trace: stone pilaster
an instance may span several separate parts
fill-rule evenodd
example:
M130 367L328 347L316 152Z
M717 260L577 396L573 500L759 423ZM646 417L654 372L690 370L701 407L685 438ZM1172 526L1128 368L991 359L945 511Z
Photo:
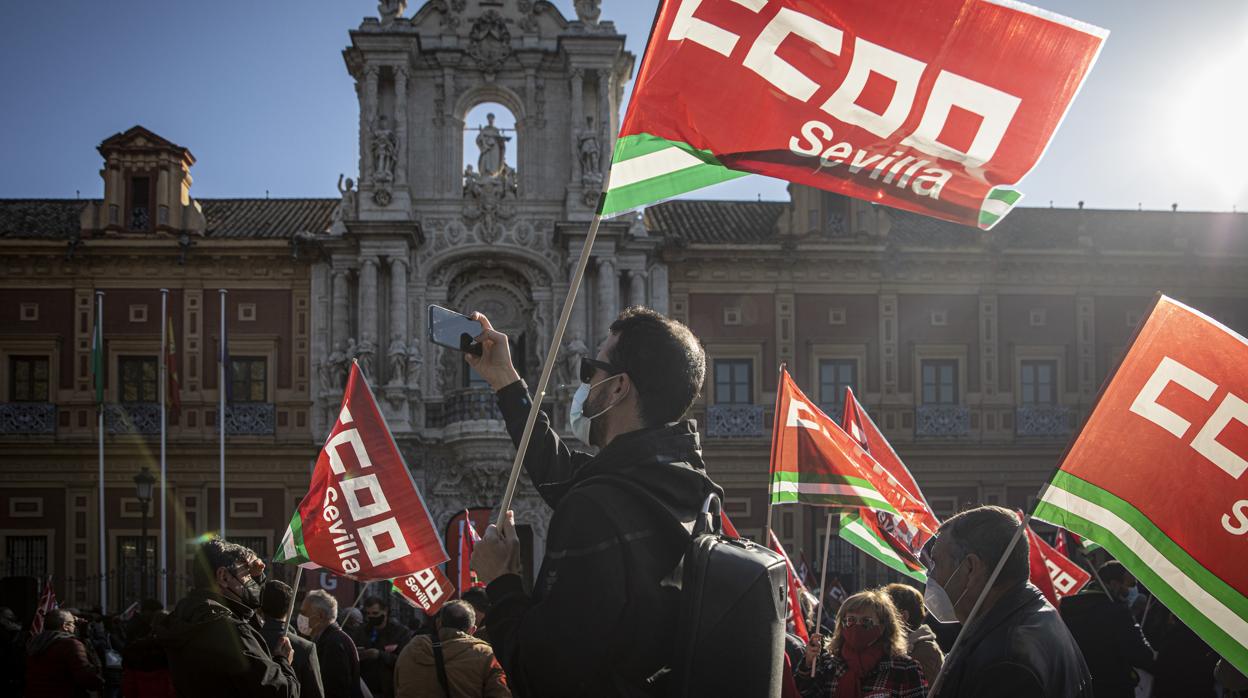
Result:
M668 269L665 263L659 262L651 266L649 271L650 293L650 302L653 309L664 314L669 314L669 288Z
M389 310L391 342L397 341L403 343L406 348L409 342L408 327L408 306L407 265L405 259L397 256L390 258L390 306ZM390 376L390 383L401 383L405 380L406 376Z
M1076 348L1078 384L1080 402L1089 405L1096 395L1097 381L1095 341L1095 301L1093 296L1081 295L1076 297Z
M635 270L630 272L629 295L629 306L646 306L647 302L647 295L646 291L647 279L647 273L642 270Z
M584 127L584 100L583 96L584 84L584 73L583 69L578 68L573 70L570 78L571 100L571 122L569 132L571 157L572 161L572 184L580 184L582 171L578 154L578 131Z
M979 298L979 363L981 391L984 395L993 396L998 393L999 359L997 351L998 343L998 303L995 295L981 294Z
M787 363L791 374L796 370L794 365L795 353L795 300L791 288L786 289L777 289L775 296L776 337L777 361Z
M406 67L397 65L394 69L395 95L395 131L398 142L395 173L397 185L404 187L407 183L408 143L407 132L407 94L408 72Z
M344 269L334 269L332 273L331 288L331 351L341 351L345 349L349 333L349 298L348 271Z
M597 308L595 329L598 335L595 340L601 339L606 336L606 330L618 314L618 294L619 282L615 264L612 259L604 258L598 258ZM590 341L591 346L595 343Z
M358 320L359 324L359 343L370 342L376 345L377 341L377 324L378 262L375 257L366 257L361 259L359 286Z
M587 308L588 304L586 298L588 290L586 284L582 283L582 287L578 291L571 313L566 332L567 338L578 337L588 345L592 344L591 338L589 334L589 318L587 314ZM567 276L569 287L574 276L579 255L569 251Z
M365 136L362 140L362 157L361 180L371 184L373 165L371 155L371 132L376 122L378 103L379 66L371 65L365 69L365 90L363 110L364 118L363 131Z
M881 392L887 396L895 396L898 391L898 302L897 295L881 293L878 298L879 314L880 340Z

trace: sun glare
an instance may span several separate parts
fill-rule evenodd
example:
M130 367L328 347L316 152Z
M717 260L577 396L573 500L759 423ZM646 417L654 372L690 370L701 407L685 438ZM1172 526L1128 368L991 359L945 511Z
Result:
M1188 72L1193 77L1176 91L1167 134L1157 134L1169 142L1173 168L1187 178L1203 183L1229 206L1248 199L1248 170L1242 166L1248 158L1248 135L1242 133L1248 123L1248 92L1244 88L1244 76L1248 74L1248 35L1236 45L1231 46L1222 54Z

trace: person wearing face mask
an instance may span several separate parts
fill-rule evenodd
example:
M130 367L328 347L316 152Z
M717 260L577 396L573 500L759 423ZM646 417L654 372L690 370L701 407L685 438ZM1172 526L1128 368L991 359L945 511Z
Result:
M1026 535L1019 536L1007 558L1005 552L1022 523L1012 511L998 506L983 506L962 512L945 521L922 555L928 570L924 601L929 613L940 623L957 621L963 624L961 641L946 658L939 698L1039 697L1091 698L1091 679L1081 651L1058 614L1037 588L1028 583L1030 567ZM1001 558L1006 559L994 584L988 589L987 582ZM968 626L970 613L982 593L984 601Z
M794 677L800 694L806 698L924 698L928 685L918 662L906 655L906 635L903 622L889 595L880 589L856 593L844 600L837 613L832 638L826 644L820 634L812 635L801 662L794 668ZM812 677L812 665L816 668Z
M261 634L255 612L259 607L264 565L252 551L240 545L215 538L200 544L194 559L194 587L154 629L156 640L165 650L177 695L183 698L230 696L277 698L300 698L300 683L292 666L293 650L288 638L282 638L272 652Z
M1098 575L1105 588L1095 581L1076 594L1062 599L1060 609L1061 616L1080 647L1091 672L1096 698L1130 698L1134 696L1138 675L1133 668L1154 671L1155 653L1129 610L1130 591L1136 588L1136 579L1119 563L1111 560L1098 568Z
M373 695L379 698L394 698L394 669L399 653L412 637L411 631L399 624L390 622L387 604L380 597L369 597L364 600L364 623L349 634L356 645L359 658L361 676Z
M365 687L361 679L359 659L355 644L336 622L338 614L338 602L332 595L320 588L306 593L296 622L300 634L310 639L316 646L325 698L365 698Z
M316 646L310 641L299 636L288 628L288 619L293 608L293 591L290 586L279 580L271 579L264 583L261 593L260 615L263 621L261 633L271 650L275 652L283 637L288 639L294 652L293 667L299 680L301 698L323 698L324 694Z
M554 511L549 525L544 558L531 594L526 592L519 574L518 543L511 512L507 512L501 527L491 525L475 548L472 565L486 585L491 606L485 620L495 652L517 696L630 696L663 694L663 679L675 662L673 644L681 592L670 580L691 539L686 528L712 492L722 498L722 489L706 476L696 424L682 417L698 396L705 374L705 353L690 329L648 308L632 307L619 314L595 358L583 358L580 367L581 384L571 406L570 429L579 441L598 449L597 456L576 450L554 430L547 415L539 415L523 465L529 478ZM512 365L507 339L480 313L482 357L466 356L468 362L494 389L512 441L520 440L531 404L526 385ZM593 637L586 636L587 612L593 612Z

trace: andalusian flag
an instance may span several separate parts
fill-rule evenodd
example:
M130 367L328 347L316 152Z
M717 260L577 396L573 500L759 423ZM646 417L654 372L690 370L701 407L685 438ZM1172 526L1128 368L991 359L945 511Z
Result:
M911 577L920 582L926 582L926 569L915 556L905 553L903 549L891 544L881 530L879 520L875 512L863 509L856 512L842 514L840 518L840 537L891 569Z
M1170 298L1160 297L1112 378L1107 382L1089 418L1042 495L1034 516L1100 543L1167 607L1240 671L1248 673L1248 466L1248 340L1210 318Z
M753 172L984 229L993 227L1022 197L1013 186L1036 165L1092 66L1108 32L1010 0L914 0L886 3L863 0L779 0L735 3L716 10L689 0L665 0L659 8L615 149L600 213L608 217Z

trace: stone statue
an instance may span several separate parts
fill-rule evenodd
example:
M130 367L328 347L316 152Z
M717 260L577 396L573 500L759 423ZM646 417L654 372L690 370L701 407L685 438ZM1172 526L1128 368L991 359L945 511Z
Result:
M574 0L574 6L577 18L581 22L587 25L593 26L597 25L601 14L601 0Z
M504 136L501 130L494 126L495 115L491 113L487 115L487 125L481 127L475 141L480 151L477 169L482 177L495 177L503 173L505 161L506 142L510 140L509 136Z
M476 172L470 163L465 169L464 175L463 196L467 198L479 199L483 193L481 176Z
M588 348L578 332L566 339L562 348L563 358L562 370L560 377L560 384L576 388L579 383L580 360L588 354Z
M352 360L355 353L355 344L354 339L348 339L345 347L340 344L330 356L329 361L333 367L335 382L334 389L339 390L345 389L346 382L349 375Z
M355 357L359 364L361 370L366 378L371 381L375 380L373 373L373 359L375 352L375 345L365 336L356 347L355 352Z
M389 127L386 115L381 115L372 130L372 138L371 147L373 158L373 182L389 182L393 180L395 163L398 149L398 143L396 133Z
M406 367L408 359L408 351L400 336L394 335L391 340L388 352L388 358L390 365L390 379L389 383L392 385L400 385L405 381L407 373Z
M423 354L421 350L419 341L413 340L407 350L407 360L406 364L407 376L406 382L409 390L414 391L418 400L421 388L421 371L423 364Z
M595 176L601 181L600 158L600 143L596 132L590 126L580 134L578 149L583 176Z
M406 10L407 0L381 0L378 6L378 10L383 25L389 25L402 16Z
M340 173L337 188L340 193L341 200L335 215L335 220L351 220L355 218L357 209L357 192L354 188L354 181L350 178L345 178L345 188L344 185L344 175Z

